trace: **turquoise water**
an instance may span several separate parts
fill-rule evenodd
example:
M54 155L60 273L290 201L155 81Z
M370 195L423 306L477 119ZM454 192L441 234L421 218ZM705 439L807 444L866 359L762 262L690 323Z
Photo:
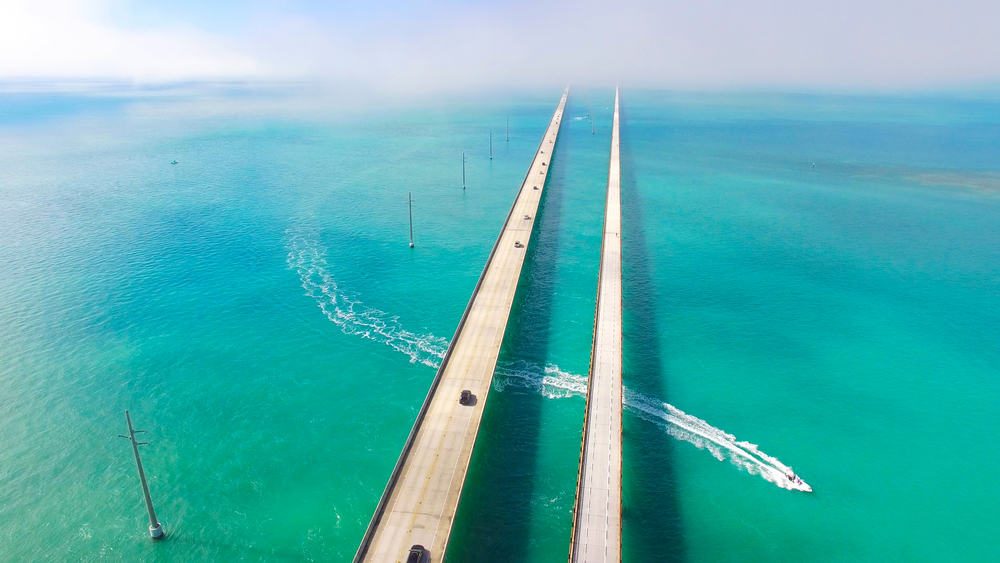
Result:
M0 560L345 560L352 556L558 97L558 91L359 108L279 90L189 87L174 93L107 87L97 92L0 94L0 428ZM999 454L992 441L1000 399L1000 102L986 98L667 93L624 90L622 131L626 363L624 554L626 560L988 560L996 549ZM449 551L451 560L563 560L567 552L593 315L613 92L572 91L549 181ZM121 438L126 407L152 443L142 449L154 500L169 539L150 543L130 449ZM781 489L732 450L740 439L793 467L816 491L810 495ZM413 193L416 249L407 248L406 193ZM461 190L461 151L468 155L468 189ZM489 128L494 128L494 160L487 156Z

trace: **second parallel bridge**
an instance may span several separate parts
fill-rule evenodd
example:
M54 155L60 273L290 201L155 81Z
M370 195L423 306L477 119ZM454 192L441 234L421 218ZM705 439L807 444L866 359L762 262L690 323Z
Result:
M568 95L568 88L563 94L533 160L434 380L355 557L355 561L404 561L411 546L420 544L429 551L430 561L439 562L443 560L519 279ZM463 390L470 390L473 398L465 404L458 402Z
M616 88L606 202L593 341L575 509L570 555L571 563L617 562L621 560L622 410L622 334L622 273L619 126L619 92Z

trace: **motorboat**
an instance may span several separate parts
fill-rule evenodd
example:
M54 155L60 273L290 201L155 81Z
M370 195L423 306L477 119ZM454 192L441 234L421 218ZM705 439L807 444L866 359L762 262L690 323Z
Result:
M811 486L806 483L789 468L789 472L785 474L785 476L794 489L799 490L805 492L812 492Z

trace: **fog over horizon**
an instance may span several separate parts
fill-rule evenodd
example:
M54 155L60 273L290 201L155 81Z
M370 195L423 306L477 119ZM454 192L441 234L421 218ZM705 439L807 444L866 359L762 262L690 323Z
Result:
M888 1L798 2L787 0L752 3L708 1L703 3L639 0L572 2L389 2L374 6L329 6L309 0L288 2L254 1L243 3L226 0L209 6L186 0L162 6L148 6L122 0L5 0L0 29L0 80L61 78L122 80L144 83L211 79L304 80L344 84L387 93L423 93L499 87L516 89L565 84L605 85L620 81L633 87L696 88L925 89L1000 85L1000 53L994 27L1000 19L1000 3L964 0L949 3Z

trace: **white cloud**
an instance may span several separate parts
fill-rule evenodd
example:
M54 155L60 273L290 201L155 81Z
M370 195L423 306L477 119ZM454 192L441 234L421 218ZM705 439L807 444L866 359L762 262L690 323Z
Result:
M5 0L0 8L0 76L15 77L82 77L123 78L137 80L169 80L185 78L251 76L259 74L263 70L255 59L244 54L239 46L228 40L188 27L154 27L139 29L126 29L109 24L103 17L104 3L67 0Z
M398 18L389 13L360 28L332 20L295 19L294 32L285 32L280 24L262 27L257 42L267 47L256 54L261 61L293 60L304 73L366 81L387 88L445 89L460 86L559 84L563 82L608 84L618 79L633 85L682 86L726 86L769 85L865 87L909 87L1000 80L1000 53L992 26L1000 19L1000 2L965 0L942 2L915 0L843 0L838 2L801 0L726 1L630 0L605 1L555 0L532 2L519 0L502 4L431 5L422 17Z
M115 0L14 0L4 7L0 27L0 76L79 76L156 80L211 77L320 78L395 91L435 91L469 87L557 85L565 82L607 84L619 79L629 85L694 86L920 87L1000 80L1000 53L992 27L1000 18L1000 2L976 0L929 1L925 0L760 0L756 2L667 0L560 0L462 4L445 0L432 0L401 10L358 5L339 18L335 10L317 14L291 12L280 3L258 0L239 19L235 29L212 33L181 13L175 15L186 24L138 27L112 24L107 16Z

